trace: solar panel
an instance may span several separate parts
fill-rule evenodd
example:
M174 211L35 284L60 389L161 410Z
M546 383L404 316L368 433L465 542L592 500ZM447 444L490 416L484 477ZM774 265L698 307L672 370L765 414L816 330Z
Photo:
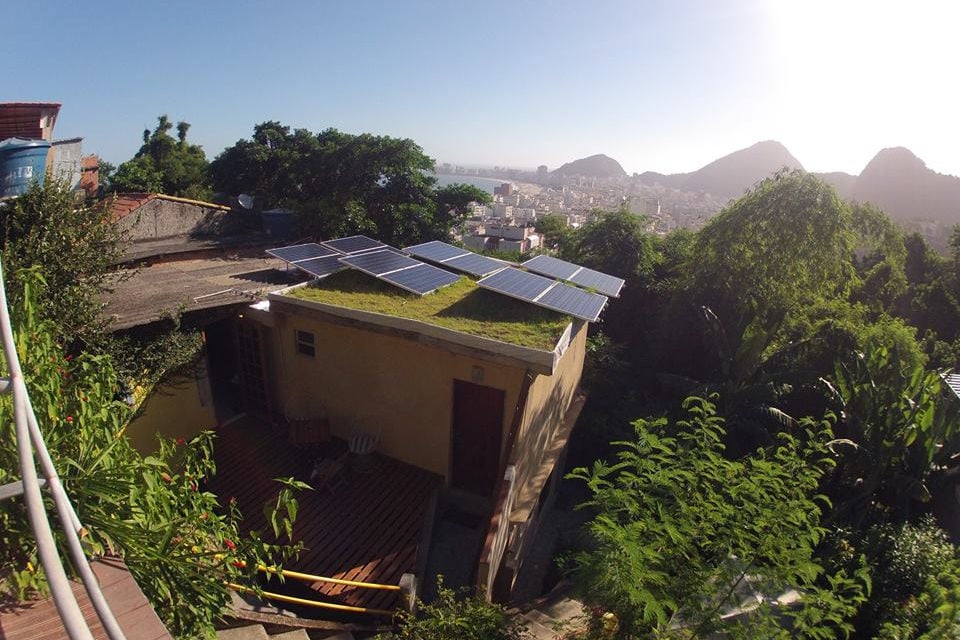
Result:
M431 241L421 244L408 247L403 250L412 255L435 262L443 262L452 258L469 254L470 252L466 250L441 241Z
M607 297L566 285L562 283L557 283L537 300L537 304L592 322L597 320L607 302Z
M406 290L421 295L425 295L437 289L451 284L459 280L460 276L428 264L420 263L416 266L393 272L386 275L380 276L381 279Z
M960 374L949 374L944 376L944 380L956 396L960 399Z
M539 255L520 265L528 270L555 278L569 281L582 287L594 289L600 293L614 297L618 297L624 283L623 279L546 255Z
M556 282L550 279L513 268L507 268L479 281L477 285L487 288L530 302L534 301Z
M266 253L279 259L289 263L330 255L334 255L336 252L319 244L313 243L304 244L277 248L267 250Z
M348 267L339 261L341 255L335 253L331 255L300 261L293 264L293 266L315 277L323 277L344 269Z
M505 267L504 263L440 241L432 241L418 245L404 248L407 253L475 276L482 277Z
M349 255L362 252L388 248L388 246L381 242L362 235L356 235L347 237L324 241L322 245L333 249L343 254Z
M467 254L444 261L442 265L477 276L482 277L502 269L506 267L507 265L497 260L477 254L468 252Z
M424 264L412 258L388 251L382 250L353 255L340 257L340 261L349 266L378 277L391 272Z
M513 297L556 311L592 322L597 320L607 301L605 296L575 288L548 278L514 268L506 268L478 281L478 286Z

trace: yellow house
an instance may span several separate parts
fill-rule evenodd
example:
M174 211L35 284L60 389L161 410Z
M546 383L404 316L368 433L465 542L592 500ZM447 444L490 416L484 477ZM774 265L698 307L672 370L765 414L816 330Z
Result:
M350 271L268 294L267 300L244 310L236 325L242 370L254 372L243 379L249 407L292 420L323 420L335 436L348 440L362 436L377 443L378 452L444 476L449 495L478 506L488 520L486 539L477 569L477 582L491 598L507 595L542 507L561 468L566 442L584 400L579 389L585 354L587 323L480 289L469 278L424 297L403 293L362 274Z

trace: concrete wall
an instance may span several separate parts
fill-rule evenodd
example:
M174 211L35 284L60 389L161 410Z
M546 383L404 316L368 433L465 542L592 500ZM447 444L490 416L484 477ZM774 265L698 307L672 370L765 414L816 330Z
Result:
M234 212L187 203L155 198L133 211L118 222L121 229L129 233L129 240L134 241L152 240L185 235L205 236L229 234L242 228L242 214Z
M211 429L216 425L216 421L210 388L205 366L201 360L196 370L186 374L175 376L160 383L146 400L140 414L127 426L126 435L141 453L148 454L157 450L157 433L169 438L183 437L188 440L203 430Z
M454 379L465 380L505 391L503 430L504 443L517 404L525 370L455 353L406 338L333 323L305 314L290 315L277 313L271 356L279 408L290 417L328 416L334 436L345 438L358 430L379 434L381 452L449 478ZM295 330L312 332L315 337L316 356L312 358L296 353Z
M531 384L521 424L509 462L515 465L517 474L516 485L521 488L530 480L543 459L544 454L555 437L564 417L574 398L581 379L585 355L587 324L582 322L573 326L577 330L571 339L571 343L561 359L553 375L538 374Z
M62 141L56 141L52 143L50 152L51 174L54 179L66 181L71 189L76 189L80 183L82 168L82 141L77 139Z

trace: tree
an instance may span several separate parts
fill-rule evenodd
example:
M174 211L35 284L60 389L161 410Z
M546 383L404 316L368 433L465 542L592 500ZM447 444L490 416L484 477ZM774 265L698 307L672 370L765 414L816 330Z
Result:
M780 434L775 447L738 460L729 460L724 454L724 420L716 415L713 401L690 397L684 404L687 416L672 426L664 419L635 421L635 439L616 443L616 463L596 462L592 469L578 468L570 476L585 482L592 496L583 506L597 511L589 526L594 545L574 556L573 577L586 600L616 614L626 638L704 638L721 629L745 637L788 638L830 638L850 634L850 620L866 590L865 576L827 571L814 554L826 531L819 522L825 500L817 493L819 481L834 465L827 445L832 436L829 420L804 419L802 437ZM789 587L802 593L799 606L778 609L773 600ZM722 614L753 607L747 598L752 591L764 598L750 614L723 619Z
M568 246L563 251L562 257L589 267L627 279L650 276L657 260L657 255L653 238L644 232L643 225L646 219L633 213L624 207L618 210L607 212L598 212L594 221L574 233Z
M554 213L550 213L538 217L535 226L535 230L542 237L544 246L549 249L556 250L563 244L566 236L572 231L568 226L566 217L562 215Z
M831 187L813 175L795 171L765 179L751 192L731 205L712 220L698 235L688 272L688 286L677 295L692 298L698 306L707 306L720 320L732 345L739 345L747 331L774 337L787 314L801 311L803 305L813 300L847 294L856 276L852 260L856 237L851 227L850 213Z
M188 143L187 134L191 124L184 122L177 122L177 140L168 133L174 126L165 115L161 115L153 132L143 131L143 144L132 159L121 164L113 177L111 187L115 192L153 192L198 199L209 199L212 194L209 188L208 163L202 147Z
M492 203L492 196L486 191L472 185L460 183L453 183L435 190L438 203L438 211L441 215L445 213L451 217L451 226L461 223L469 212L472 204L486 205Z
M435 191L434 163L413 140L366 134L352 135L331 128L315 134L303 129L293 130L273 120L256 126L252 140L241 140L218 156L211 165L213 183L217 190L230 194L249 193L257 197L262 207L287 206L297 211L302 232L322 239L358 233L367 234L394 245L403 245L433 239L445 239L453 225L461 220L467 198L480 198L480 192L460 187Z
M46 296L42 280L34 273L19 276L25 292L13 310L17 349L40 427L64 486L85 528L84 541L91 554L117 554L122 556L147 598L172 633L183 638L213 637L213 625L230 602L226 581L256 584L257 562L271 566L290 558L299 548L267 544L262 535L254 533L241 537L238 527L241 516L234 503L219 505L215 495L203 489L204 480L215 471L211 453L214 435L206 431L189 442L163 440L157 453L143 458L123 435L131 411L118 398L117 380L108 357L85 354L66 356L50 321L39 320L38 301ZM46 592L45 578L38 568L37 550L22 500L0 501L0 592L20 598ZM10 395L0 400L0 484L17 480L18 469ZM295 519L297 503L291 492L303 485L287 479L275 502L268 507L278 541Z
M107 208L86 206L64 185L48 179L43 185L33 184L28 191L6 206L0 217L0 238L2 242L4 271L8 274L8 293L15 305L22 301L24 283L20 279L18 270L38 265L47 284L44 301L39 310L42 316L55 322L60 335L69 341L78 338L92 340L104 326L99 298L113 282L112 265L120 254L120 236Z

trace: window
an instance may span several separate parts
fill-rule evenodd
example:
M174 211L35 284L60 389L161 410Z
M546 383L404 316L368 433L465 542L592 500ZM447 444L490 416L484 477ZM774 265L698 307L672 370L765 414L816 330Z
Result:
M311 332L296 330L295 334L296 338L296 349L299 354L311 357L315 357L315 335Z

